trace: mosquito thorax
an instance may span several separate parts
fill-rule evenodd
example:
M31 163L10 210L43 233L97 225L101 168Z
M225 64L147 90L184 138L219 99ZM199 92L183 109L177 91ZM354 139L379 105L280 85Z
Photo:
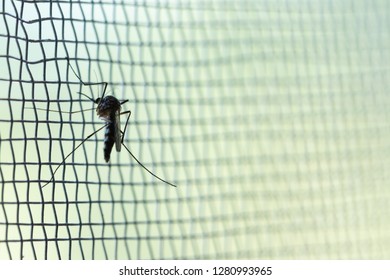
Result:
M98 98L99 100L98 107L97 105L96 111L99 116L107 121L108 120L112 121L118 111L120 111L121 105L121 104L117 98L113 96L107 95L102 98Z

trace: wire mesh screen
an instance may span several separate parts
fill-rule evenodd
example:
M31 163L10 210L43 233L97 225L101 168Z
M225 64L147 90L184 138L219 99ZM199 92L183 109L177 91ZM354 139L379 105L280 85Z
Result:
M390 4L387 0L303 1L15 1L5 0L0 3L0 101L0 259L183 259L206 258L390 258L389 202L390 198L389 90ZM105 124L96 115L94 103L85 96L95 99L102 95L102 86L84 86L70 69L67 59L84 83L108 82L108 94L127 101L121 109L133 111L123 142L143 164L161 177L179 186L175 189L155 179L136 163L125 150L112 152L110 163L105 163L103 155L103 130L92 136L61 165L62 160L89 135ZM60 165L58 171L50 182L54 170Z

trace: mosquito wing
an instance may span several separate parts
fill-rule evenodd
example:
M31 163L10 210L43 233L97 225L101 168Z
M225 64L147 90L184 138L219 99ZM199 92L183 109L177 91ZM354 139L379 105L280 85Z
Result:
M121 138L122 138L120 126L120 110L117 110L115 114L115 139L116 151L119 152L121 151Z

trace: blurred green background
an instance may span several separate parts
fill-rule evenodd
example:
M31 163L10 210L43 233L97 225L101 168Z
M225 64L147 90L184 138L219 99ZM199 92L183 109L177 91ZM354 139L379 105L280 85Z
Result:
M5 1L0 7L0 102L0 259L7 259L374 259L388 259L390 255L389 201L390 197L390 129L389 121L390 2L383 0L306 1L146 1L61 3ZM42 189L41 185L49 180L53 170L73 148L91 133L103 125L92 110L70 115L63 112L94 108L94 104L76 93L80 91L94 98L101 96L101 87L83 87L68 67L65 57L69 57L73 66L85 82L109 82L109 93L121 99L129 99L122 110L133 110L125 143L138 158L158 175L179 186L175 189L157 181L136 164L124 150L120 153L113 152L110 164L103 162L103 133L99 133L81 147L56 174L54 182ZM36 108L62 111L49 112Z

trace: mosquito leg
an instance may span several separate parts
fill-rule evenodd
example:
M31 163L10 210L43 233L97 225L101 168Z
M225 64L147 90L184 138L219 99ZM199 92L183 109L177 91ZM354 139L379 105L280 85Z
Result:
M90 138L98 132L100 131L107 126L107 124L105 125L94 132L88 136L79 144L70 152L56 168L53 173L53 174L50 180L40 188L43 188L47 185L52 181L53 181L55 174L61 165L63 165L68 157L70 156L81 146Z
M122 133L122 137L121 142L123 144L125 133L128 125L129 119L131 115L131 111L130 110L128 111L122 112L121 115L124 114L128 114L128 115L124 129L123 133L121 130Z
M92 98L81 92L76 92L79 94L87 98L91 101L95 103L95 100Z
M56 112L69 114L80 113L86 111L96 110L95 109L95 108L86 109L77 111L66 112L64 111L55 110L39 108L26 107L25 109L32 109L42 111Z
M101 98L103 98L106 92L106 91L108 84L107 82L103 82L89 83L83 82L83 81L79 75L77 74L75 70L70 63L70 61L68 57L66 58L69 66L74 74L78 79L84 86L102 85L103 85L103 91ZM93 99L90 100L94 101ZM82 94L81 92L80 94Z
M142 167L149 173L154 177L163 182L171 186L176 187L178 187L177 186L163 179L156 175L152 172L137 159L127 147L124 143L123 144L125 134L128 124L131 115L131 111L130 110L128 111L122 112L121 115L124 114L128 114L128 115L125 126L123 133L121 130L122 136L121 144L125 147L125 148L128 152L138 164Z
M137 159L131 152L127 147L127 146L122 143L122 144L128 152L138 164L142 167L149 173L154 177L163 182L171 186L176 187L177 187L177 186L163 179L156 175L152 172Z
M70 62L69 58L66 58L69 66L74 74L78 79L84 86L101 85L106 85L107 83L108 82L104 82L88 83L84 82L81 78L76 72L75 70L70 63Z

